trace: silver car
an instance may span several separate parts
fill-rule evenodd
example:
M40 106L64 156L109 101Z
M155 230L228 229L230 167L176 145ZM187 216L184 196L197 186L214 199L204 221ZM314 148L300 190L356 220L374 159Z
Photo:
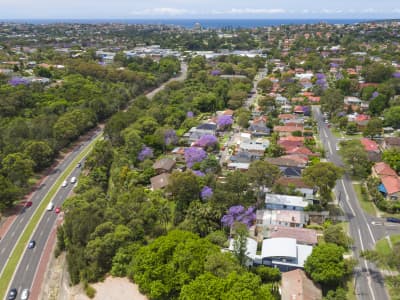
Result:
M21 294L21 295L20 299L23 300L27 300L29 296L29 289L24 289Z

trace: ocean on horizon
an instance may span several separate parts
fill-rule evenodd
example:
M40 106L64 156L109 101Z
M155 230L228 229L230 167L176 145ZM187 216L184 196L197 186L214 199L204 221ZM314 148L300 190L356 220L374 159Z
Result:
M51 24L62 23L95 24L115 23L130 24L159 25L172 25L181 26L187 28L193 28L196 23L198 23L204 28L249 28L271 26L288 25L317 24L322 22L330 24L352 24L369 21L373 19L326 19L320 18L322 19L18 19L0 20L0 22L10 22L30 24Z

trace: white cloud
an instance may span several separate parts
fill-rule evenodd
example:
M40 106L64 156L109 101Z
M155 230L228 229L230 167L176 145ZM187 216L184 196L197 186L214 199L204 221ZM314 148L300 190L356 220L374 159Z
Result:
M131 11L131 15L148 16L164 16L162 15L175 16L188 14L192 14L195 12L185 9L171 8L165 7L163 8L158 8L146 9L135 11Z
M237 15L244 14L279 14L284 13L287 11L286 10L278 8L273 9L255 8L232 8L228 10L217 11L219 10L213 10L212 13L217 15L220 14L233 14Z

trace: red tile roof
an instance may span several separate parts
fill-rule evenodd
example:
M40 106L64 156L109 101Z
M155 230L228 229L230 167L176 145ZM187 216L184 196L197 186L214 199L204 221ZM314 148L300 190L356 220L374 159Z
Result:
M290 149L287 152L287 154L301 154L309 156L315 156L316 154L312 152L312 151L307 148L303 146L301 147L297 147Z
M387 164L384 162L377 162L373 167L373 168L376 174L381 177L382 176L392 176L397 177L397 173Z
M388 195L391 195L400 192L400 178L396 176L383 176L385 177L381 177L381 181L384 186L386 190Z
M379 152L379 148L378 144L374 141L367 138L363 138L360 140L362 145L363 145L365 150L371 152L371 151L375 152Z
M322 291L312 280L308 278L303 270L297 269L292 271L282 273L282 285L281 289L282 291L281 300L322 300Z
M355 119L356 122L359 121L357 122L361 121L365 121L370 119L370 116L363 114L359 114Z
M281 141L293 141L304 142L305 138L303 137L292 136L288 136L286 137L282 137L278 140Z

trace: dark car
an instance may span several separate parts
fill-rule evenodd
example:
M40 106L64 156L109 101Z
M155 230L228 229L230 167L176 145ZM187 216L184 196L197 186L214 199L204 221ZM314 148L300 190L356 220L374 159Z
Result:
M78 162L77 167L78 168L82 167L81 166L81 162Z
M33 249L35 247L36 243L34 240L31 240L28 245L28 249Z
M8 300L12 300L16 299L17 295L17 289L15 288L13 288L9 291L8 296Z
M27 201L25 204L26 207L31 207L33 203L31 202L33 201Z
M400 218L390 217L386 218L386 220L387 222L400 223Z

